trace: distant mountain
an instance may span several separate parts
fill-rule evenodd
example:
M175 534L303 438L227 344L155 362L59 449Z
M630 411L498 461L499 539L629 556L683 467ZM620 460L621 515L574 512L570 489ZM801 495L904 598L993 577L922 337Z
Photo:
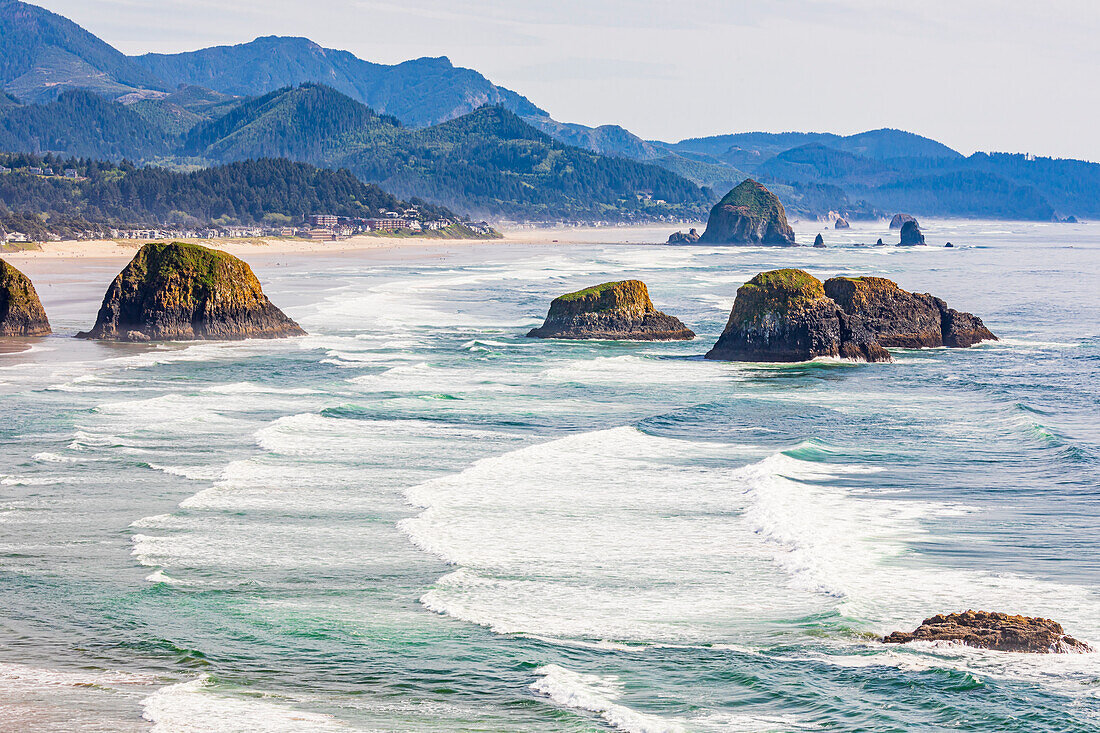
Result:
M753 169L753 174L763 180L816 184L828 182L842 187L846 184L858 183L864 186L870 186L895 180L897 172L874 159L827 147L819 143L812 143L783 151Z
M605 125L597 127L590 127L575 123L562 123L544 115L521 115L526 122L561 142L604 155L629 158L644 161L653 161L668 155L668 151L661 145L648 142L617 125Z
M66 89L81 88L115 96L140 89L164 89L163 82L138 64L95 36L69 20L37 6L13 0L0 0L0 85L8 92L26 101L47 101Z
M422 58L391 66L363 61L347 51L326 49L305 38L268 36L244 44L216 47L178 54L148 54L134 58L135 62L173 87L182 84L197 85L230 95L253 96L305 82L322 83L385 114L391 114L410 126L425 126L450 120L486 105L499 105L522 115L546 115L543 111L520 95L493 84L475 70L454 67L447 58Z
M0 150L34 153L56 152L62 155L115 159L127 157L138 160L147 160L171 154L174 144L163 130L133 110L88 91L70 90L61 93L57 99L45 105L11 106L0 110Z
M878 160L887 160L893 158L962 158L961 154L939 142L912 133L891 129L880 129L848 136L841 136L829 133L772 133L756 132L687 139L668 146L673 152L702 154L731 165L751 168L786 150L812 144L818 144L837 150Z

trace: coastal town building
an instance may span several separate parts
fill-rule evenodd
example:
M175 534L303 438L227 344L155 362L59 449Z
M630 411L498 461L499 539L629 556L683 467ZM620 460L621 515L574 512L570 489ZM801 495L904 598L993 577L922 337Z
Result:
M339 220L338 216L327 214L315 214L309 216L308 220L311 227L326 229L334 229L338 226Z

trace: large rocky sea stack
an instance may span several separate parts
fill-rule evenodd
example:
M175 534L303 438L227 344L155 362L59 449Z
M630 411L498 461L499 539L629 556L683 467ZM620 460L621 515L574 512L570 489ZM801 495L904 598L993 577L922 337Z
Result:
M767 362L801 362L824 356L842 357L869 361L890 361L891 357L873 338L856 317L847 316L826 294L822 282L802 270L782 269L759 274L739 289L729 320L720 338L706 355L707 359Z
M706 230L700 239L701 243L720 244L796 246L794 231L788 223L783 205L775 195L761 184L751 179L746 179L726 195L711 211Z
M905 221L901 228L899 246L918 246L927 244L918 224L915 220Z
M263 293L259 282L247 264L232 255L200 246L176 242L146 244L108 288L93 330L77 335L86 338L127 341L180 340L229 340L297 336L305 333L297 324L271 303Z
M665 340L691 340L696 335L679 320L656 310L650 298L646 285L638 279L606 283L555 298L552 302L544 324L528 333L528 337L563 339L632 340L654 341Z
M901 229L906 222L916 222L916 219L912 216L908 214L898 213L892 219L889 226L890 229Z
M968 646L1001 651L1040 653L1085 653L1093 651L1088 644L1066 635L1061 625L1049 619L1028 617L1000 613L969 610L964 613L956 613L935 616L926 620L913 632L894 632L883 639L885 643L906 643L914 641L942 641L958 643Z
M825 293L845 312L858 317L882 346L899 348L968 347L985 340L997 340L977 316L952 309L942 300L926 293L909 293L890 280L877 277L835 277L824 282Z
M0 259L0 337L20 337L43 336L51 333L51 328L39 298L30 280L21 271Z

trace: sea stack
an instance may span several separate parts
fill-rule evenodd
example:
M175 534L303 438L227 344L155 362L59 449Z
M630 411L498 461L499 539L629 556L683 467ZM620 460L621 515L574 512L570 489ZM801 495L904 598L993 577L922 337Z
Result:
M834 226L835 230L849 229L850 225L848 221L842 217L836 219Z
M644 341L691 340L696 335L679 320L655 309L645 284L637 279L606 283L555 298L552 302L543 326L529 331L528 337L558 339L632 340Z
M679 230L670 236L667 242L669 244L691 244L699 242L700 236L696 228L691 228L687 234Z
M794 233L788 222L783 205L775 195L761 184L751 179L746 179L726 195L711 211L706 230L700 239L702 243L718 244L796 246Z
M304 335L304 331L263 295L259 281L245 262L229 254L197 245L176 242L171 244L157 243L144 245L113 282L106 293L95 325L91 331L77 334L83 338L138 342L165 340L236 340L252 338L275 338Z
M39 298L30 280L21 271L0 259L0 337L25 337L44 336L51 333L51 328Z
M818 233L813 244L813 248L826 248L822 234Z
M731 315L721 336L705 358L717 360L764 362L794 362L807 361L822 356L843 357L868 361L891 361L890 356L859 321L859 317L846 314L826 294L822 282L799 269L780 269L759 274L738 289Z
M912 215L898 213L893 217L889 225L890 229L901 229L906 222L916 222L916 219Z
M901 228L899 246L912 246L925 245L926 243L924 236L921 231L918 223L915 220L905 221Z
M884 638L882 642L900 644L915 641L942 641L958 643L968 646L1000 651L1038 653L1085 653L1093 651L1088 644L1066 635L1061 625L1049 619L1011 615L1004 613L968 610L964 613L954 613L947 615L938 615L925 620L913 633L894 632Z
M858 317L882 346L902 348L967 347L984 340L997 340L977 316L949 308L944 301L929 294L911 293L902 289L893 281L877 277L835 277L824 282L824 292L846 313Z

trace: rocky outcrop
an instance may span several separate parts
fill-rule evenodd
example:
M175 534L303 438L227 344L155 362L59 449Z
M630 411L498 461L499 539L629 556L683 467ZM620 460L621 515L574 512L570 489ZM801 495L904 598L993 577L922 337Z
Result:
M882 238L878 238L875 246L885 246L883 241Z
M726 195L711 211L706 229L700 240L704 243L720 244L797 246L793 230L788 223L784 207L777 197L761 184L751 179L746 179Z
M859 317L846 315L826 294L821 282L801 269L782 269L759 274L739 289L730 317L722 334L705 358L721 360L767 362L800 362L823 356L855 358L871 361L890 361L890 355L870 338L870 332L862 326Z
M842 217L836 219L834 226L835 230L849 229L850 225L848 221Z
M815 248L826 248L822 234L818 233L812 246Z
M967 347L984 340L997 340L977 316L949 309L944 301L929 294L909 293L890 280L877 277L836 277L825 281L824 292L846 313L858 316L880 344L885 347L910 348L924 348L944 346Z
M900 644L915 641L947 641L980 648L1001 651L1039 653L1084 653L1093 651L1088 644L1066 635L1061 625L1049 619L1011 615L1003 613L968 610L964 613L935 616L926 620L912 633L894 632L884 638L882 642Z
M305 333L297 324L271 303L263 293L259 282L247 264L232 255L196 245L178 243L145 245L109 287L92 330L77 335L84 338L127 341L188 340L234 340L250 338L275 338L301 335Z
M688 233L678 231L671 235L668 240L667 244L691 244L699 242L701 236L695 228L691 228Z
M906 221L901 228L899 246L917 246L926 244L925 239L916 221Z
M51 328L39 298L30 280L21 271L0 259L0 337L22 337L43 336L51 333Z
M916 219L910 215L898 213L893 217L890 223L890 229L901 229L906 222L916 222Z
M543 326L529 332L527 337L561 339L636 340L653 341L693 339L696 335L679 320L655 309L644 283L636 280L606 283L580 291L561 296L553 300Z

